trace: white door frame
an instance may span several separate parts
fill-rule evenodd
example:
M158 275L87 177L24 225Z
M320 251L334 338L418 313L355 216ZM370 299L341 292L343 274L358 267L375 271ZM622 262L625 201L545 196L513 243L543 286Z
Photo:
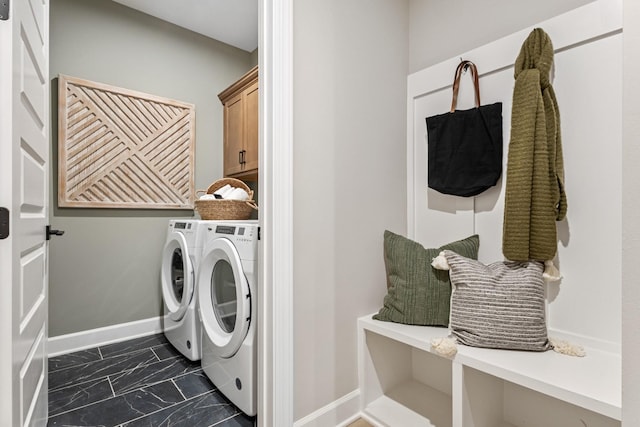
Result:
M293 77L293 62L292 19L293 0L261 0L260 4L259 17L260 122L259 127L260 142L259 161L259 194L261 234L258 303L259 332L258 337L258 427L284 427L293 425L293 289L292 198L293 110L292 99Z

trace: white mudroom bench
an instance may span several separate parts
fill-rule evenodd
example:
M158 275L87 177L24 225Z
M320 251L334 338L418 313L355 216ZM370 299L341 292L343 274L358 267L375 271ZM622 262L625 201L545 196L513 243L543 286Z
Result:
M431 339L447 336L447 328L415 326L373 320L371 314L358 319L359 382L363 417L374 424L385 426L482 427L543 426L552 427L619 427L621 423L621 359L619 354L586 347L586 357L573 357L551 351L541 352L512 351L477 348L459 345L457 354L449 359L432 351Z

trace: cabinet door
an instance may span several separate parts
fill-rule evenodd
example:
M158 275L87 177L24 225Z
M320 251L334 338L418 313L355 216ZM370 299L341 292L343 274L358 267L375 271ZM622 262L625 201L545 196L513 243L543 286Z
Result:
M245 109L244 124L245 137L244 142L244 158L243 171L248 171L258 169L259 164L258 157L258 107L259 103L258 94L258 81L248 86L244 93L244 104Z
M242 172L241 153L243 149L244 130L243 121L243 102L242 92L227 101L224 108L224 175L226 176Z

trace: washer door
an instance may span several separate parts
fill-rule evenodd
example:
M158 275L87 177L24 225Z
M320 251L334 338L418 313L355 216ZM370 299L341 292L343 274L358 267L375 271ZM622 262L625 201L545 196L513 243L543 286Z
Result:
M193 296L194 290L194 273L185 238L182 233L173 231L170 235L164 247L163 252L161 278L163 298L169 313L167 313L172 320L179 321L184 315Z
M235 247L228 239L218 238L213 240L205 247L198 272L198 301L202 326L212 344L216 356L224 358L232 357L239 349L247 334L251 319L251 296L249 286L243 271L240 258Z

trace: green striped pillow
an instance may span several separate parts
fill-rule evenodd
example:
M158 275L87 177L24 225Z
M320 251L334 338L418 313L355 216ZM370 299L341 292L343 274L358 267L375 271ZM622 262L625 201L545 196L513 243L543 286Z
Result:
M373 319L413 325L438 326L447 326L449 322L449 316L451 289L448 272L434 269L431 265L432 260L443 250L448 249L472 258L476 259L479 247L479 235L474 235L462 240L453 242L436 249L426 249L421 244L387 230L384 234L384 255L387 279L388 292L384 299L383 306Z

